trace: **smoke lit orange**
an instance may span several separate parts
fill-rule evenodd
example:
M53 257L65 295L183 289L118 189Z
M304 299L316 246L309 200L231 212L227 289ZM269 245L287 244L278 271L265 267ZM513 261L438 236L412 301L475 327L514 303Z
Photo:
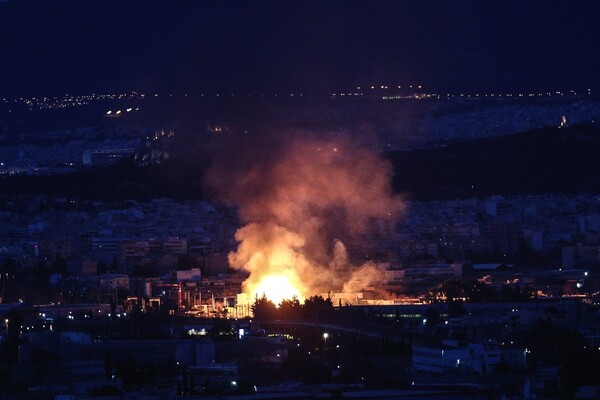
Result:
M243 293L250 298L265 296L276 304L295 295L301 300L316 294L342 290L358 291L372 284L383 274L374 264L354 265L348 257L343 241L368 231L377 230L380 235L390 234L393 230L395 218L402 209L401 199L394 195L390 183L392 168L386 160L345 136L331 135L316 137L305 132L288 132L284 135L270 136L242 136L222 147L226 154L216 158L209 171L209 181L222 199L239 207L240 218L244 226L236 232L237 249L229 254L229 263L232 268L245 270L250 274L243 285Z

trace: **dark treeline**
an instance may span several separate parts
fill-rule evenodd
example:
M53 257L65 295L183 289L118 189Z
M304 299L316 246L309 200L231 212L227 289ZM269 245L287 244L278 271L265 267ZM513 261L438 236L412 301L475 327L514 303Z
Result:
M333 305L330 298L324 298L321 296L312 296L301 303L297 297L282 300L279 304L275 304L264 295L261 297L257 297L252 307L253 314L255 319L262 322L278 320L317 319L331 317L333 310Z
M119 201L126 200L137 200L142 201L162 197L185 200L205 198L202 181L203 169L203 163L192 170L180 161L167 162L163 165L155 165L143 167L137 166L132 163L123 163L112 167L86 169L66 174L5 176L0 178L0 194L11 195L27 194L56 196L89 200Z

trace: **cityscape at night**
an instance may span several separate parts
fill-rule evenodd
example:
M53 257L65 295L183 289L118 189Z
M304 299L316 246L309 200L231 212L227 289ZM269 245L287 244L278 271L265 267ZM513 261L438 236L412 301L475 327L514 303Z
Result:
M600 399L600 174L596 166L600 152L600 5L590 1L358 0L336 1L176 1L0 0L0 399L84 400L99 399L431 399L435 400Z

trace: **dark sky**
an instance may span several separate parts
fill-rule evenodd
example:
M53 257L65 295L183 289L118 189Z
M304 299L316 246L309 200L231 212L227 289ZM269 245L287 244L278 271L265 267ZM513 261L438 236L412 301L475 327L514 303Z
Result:
M277 90L330 91L357 85L419 83L438 90L463 90L467 91L587 88L597 88L600 80L600 1L455 1L451 0L381 1L286 1L166 1L0 0L0 95L79 93L118 89L152 89L187 92L216 90L254 93Z

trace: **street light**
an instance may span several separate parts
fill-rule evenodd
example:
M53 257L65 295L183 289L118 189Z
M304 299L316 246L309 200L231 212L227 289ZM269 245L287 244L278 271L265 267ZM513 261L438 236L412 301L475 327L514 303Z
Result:
M329 335L327 332L323 333L324 345L324 346L326 349L327 339L329 336Z

